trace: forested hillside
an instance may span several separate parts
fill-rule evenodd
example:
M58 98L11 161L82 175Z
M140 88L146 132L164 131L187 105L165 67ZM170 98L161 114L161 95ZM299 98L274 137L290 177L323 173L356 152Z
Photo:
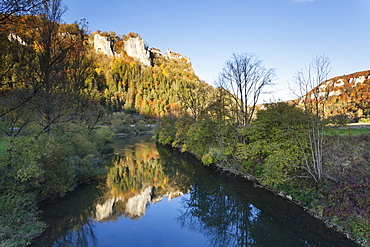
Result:
M142 44L144 42L136 42L136 46L143 45L142 49L148 53L148 57L151 65L147 66L142 63L139 59L128 55L124 47L129 42L134 42L141 39L138 34L131 33L122 37L109 35L108 39L111 43L115 55L111 56L100 53L94 55L97 62L97 69L105 80L104 86L101 89L104 105L113 111L132 111L149 116L160 117L170 113L177 115L180 111L184 110L193 103L191 100L196 100L197 97L190 95L196 91L205 90L207 95L211 96L215 90L204 82L200 81L194 72L190 62L185 58L181 56L169 56L167 53L163 54L158 50L154 53ZM94 43L92 37L93 33L90 37L90 43ZM100 35L108 35L103 33Z
M329 79L321 83L307 94L307 97L315 101L315 94L319 95L325 99L326 103L326 117L332 117L341 116L345 118L350 122L366 122L370 115L370 71L368 70L347 75L339 76Z

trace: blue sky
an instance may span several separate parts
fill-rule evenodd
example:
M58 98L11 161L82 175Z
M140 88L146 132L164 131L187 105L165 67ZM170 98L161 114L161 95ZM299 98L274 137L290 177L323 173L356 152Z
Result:
M188 0L184 1L168 0L125 0L121 1L113 0L64 0L64 4L69 7L62 20L69 23L85 18L89 23L89 30L114 31L118 34L126 34L130 32L136 32L152 47L157 48L165 52L167 48L190 58L196 74L203 80L212 85L225 63L233 54L252 53L256 54L267 68L272 68L276 69L277 79L273 87L267 90L275 92L269 95L265 95L264 100L273 97L284 100L294 98L288 87L288 82L293 83L296 71L302 69L312 61L317 55L324 55L330 58L331 62L329 78L332 77L370 69L370 0Z

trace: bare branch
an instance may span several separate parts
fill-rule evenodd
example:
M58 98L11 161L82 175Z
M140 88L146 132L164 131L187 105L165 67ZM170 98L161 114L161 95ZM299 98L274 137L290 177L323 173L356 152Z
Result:
M254 54L246 54L241 55L233 54L230 60L227 61L219 76L219 85L225 89L229 90L233 95L235 102L235 110L237 118L237 123L244 125L248 124L252 119L259 97L264 87L271 84L272 81L275 77L275 71L272 69L267 69L262 65L262 61L257 58Z
M327 57L321 56L317 56L305 69L297 72L295 78L299 91L300 98L299 105L302 106L306 114L306 127L309 144L309 150L306 150L301 144L301 149L304 153L305 163L304 168L312 177L317 183L321 182L325 174L323 170L323 160L322 156L323 150L323 135L325 124L325 105L329 96L331 85L327 81L327 77L330 71L329 64L330 66L330 61Z

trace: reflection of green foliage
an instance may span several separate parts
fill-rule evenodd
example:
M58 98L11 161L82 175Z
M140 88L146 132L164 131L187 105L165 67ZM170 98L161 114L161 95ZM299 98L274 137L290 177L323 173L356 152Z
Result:
M158 145L158 151L160 155L162 165L166 176L170 178L170 183L172 186L185 193L191 188L192 184L191 178L193 174L197 172L197 168L199 168L199 162L192 156L188 154L182 154L180 155L179 151L175 150L171 147L167 146Z
M120 154L115 156L113 161L114 166L110 168L107 179L108 186L112 189L111 193L115 196L121 196L125 194L130 197L141 191L144 187L153 186L153 196L160 196L167 192L174 192L176 191L187 192L191 186L189 178L194 172L194 167L189 164L189 160L182 158L185 157L193 159L193 163L197 161L192 157L174 155L175 150L159 145L157 146L154 141L148 142L142 142L138 141L128 146L128 140L124 149L120 151Z
M156 182L162 182L167 178L163 172L159 159L137 160L132 160L123 158L125 157L116 156L114 163L114 167L110 168L108 175L107 180L108 185L113 188L117 193L122 194L129 192L138 191L146 185L153 185L158 183Z
M87 246L87 239L94 240L95 236L91 223L92 222L91 218L95 216L96 205L102 201L105 190L101 187L97 181L93 181L92 184L85 186L78 187L73 193L67 195L61 200L56 203L48 204L41 208L43 211L42 216L48 226L42 234L34 243L35 246L51 246L55 245L60 246L70 246ZM60 217L61 214L64 217Z

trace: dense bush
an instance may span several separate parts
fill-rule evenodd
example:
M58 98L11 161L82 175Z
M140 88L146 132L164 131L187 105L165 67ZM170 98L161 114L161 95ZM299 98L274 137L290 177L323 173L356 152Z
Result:
M38 220L38 215L36 207L35 199L33 195L27 194L20 194L12 195L8 194L4 194L0 196L0 246L8 247L17 246L24 246L30 243L32 239L40 234L45 226L45 224Z
M40 128L34 125L30 125L23 130L21 135L15 137L8 137L2 143L2 155L0 159L0 185L1 189L0 200L0 238L2 246L24 246L33 238L41 233L45 225L38 220L36 203L41 199L49 197L61 197L76 187L79 183L87 181L106 171L102 164L101 152L106 148L107 143L112 141L113 133L107 128L103 127L92 130L89 135L87 129L80 125L64 123L56 126L48 133L40 132Z
M107 129L100 128L92 132L91 136L78 125L70 124L71 125L58 126L51 132L38 135L32 135L26 134L13 139L8 145L8 151L2 162L2 169L6 170L3 180L6 185L5 187L9 187L20 192L32 192L39 196L44 197L54 196L58 197L73 189L81 181L85 181L93 177L102 170L99 166L100 157L99 159L100 152L103 148L105 143L112 140L112 136ZM31 130L25 130L26 133Z
M222 162L233 156L234 151L236 144L235 130L236 131L235 126L226 124L222 125L216 122L206 119L199 121L194 121L194 119L190 117L177 118L173 117L166 117L162 119L161 124L157 132L157 138L160 143L165 144L169 144L183 152L189 152L193 154L205 164L209 165L213 163Z

